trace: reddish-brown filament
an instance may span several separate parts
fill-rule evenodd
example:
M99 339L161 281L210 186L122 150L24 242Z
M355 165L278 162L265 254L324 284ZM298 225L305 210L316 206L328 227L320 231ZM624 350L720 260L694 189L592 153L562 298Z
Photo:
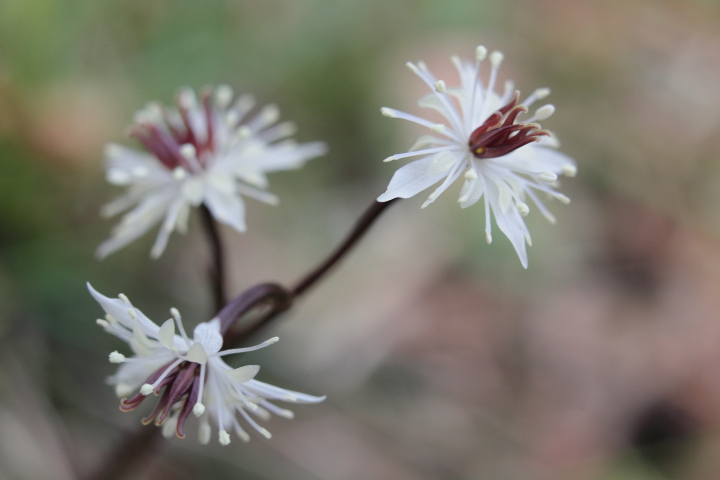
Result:
M153 391L157 396L161 389L165 388L154 410L142 420L143 424L148 425L154 421L157 426L161 425L171 413L174 406L180 402L182 406L178 415L176 433L178 437L184 438L183 426L198 401L200 387L199 364L192 362L183 362L173 369ZM127 412L133 410L142 403L147 396L138 393L129 399L121 399L120 411ZM171 364L162 367L150 376L145 383L153 384Z
M190 117L190 111L178 101L178 111L183 125L178 125L171 120L168 111L163 109L164 125L159 125L149 122L144 122L132 128L128 134L142 143L145 148L170 170L180 167L193 171L193 167L180 152L180 146L190 144L195 148L197 157L200 165L204 166L208 155L213 153L214 148L215 124L216 120L212 104L212 88L202 90L200 101L201 111L208 129L206 138L201 141L194 130Z
M541 136L549 136L549 132L541 129L540 125L536 124L514 123L519 113L527 113L527 107L518 104L520 92L516 91L509 103L489 116L487 120L471 134L468 144L471 151L476 158L493 158L505 155L523 146L533 142L539 141Z

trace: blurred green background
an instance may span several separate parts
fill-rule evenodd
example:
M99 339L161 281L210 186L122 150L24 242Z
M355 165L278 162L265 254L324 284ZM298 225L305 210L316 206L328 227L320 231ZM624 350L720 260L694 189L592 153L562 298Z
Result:
M471 57L477 43L506 53L500 80L511 78L523 93L548 85L557 113L542 125L557 133L565 153L578 160L579 177L565 181L561 190L573 199L572 205L551 204L559 223L551 227L535 211L526 219L533 234L529 271L523 270L507 240L498 234L493 245L485 245L483 208L457 209L454 190L424 211L421 197L397 203L347 261L264 336L280 335L280 344L235 361L264 365L258 379L330 398L322 405L295 408L296 420L272 419L273 440L202 447L192 439L170 441L134 478L363 479L580 479L615 480L716 479L720 459L720 125L720 3L713 0L362 1L0 0L0 479L64 479L93 470L127 431L140 428L141 413L121 414L104 377L113 372L106 353L126 347L93 324L101 311L84 288L87 281L110 297L122 292L158 323L174 305L191 326L212 314L206 280L208 253L196 218L187 237L175 234L160 261L147 258L154 233L99 263L92 254L115 222L99 219L98 208L121 191L104 183L101 158L105 142L127 142L123 132L134 112L153 99L170 104L178 87L228 83L239 93L252 92L260 103L278 103L284 119L298 123L300 141L324 140L331 151L299 171L272 174L270 190L282 198L277 208L248 200L248 234L224 230L233 293L268 279L290 284L324 256L386 185L397 166L381 160L408 148L421 130L379 115L382 105L420 114L415 102L426 88L403 64L422 59L451 86L450 54Z

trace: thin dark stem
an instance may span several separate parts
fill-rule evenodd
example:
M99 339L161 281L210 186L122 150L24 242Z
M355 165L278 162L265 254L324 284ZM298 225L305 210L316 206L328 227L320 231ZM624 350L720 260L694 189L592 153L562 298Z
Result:
M336 265L365 234L380 215L394 200L382 203L376 201L364 212L346 238L326 260L300 280L291 290L288 297L284 299L284 303L275 304L272 309L259 318L256 322L240 330L235 331L229 339L226 334L226 345L238 343L252 336L280 314L289 309L294 299L304 293L324 276L332 267Z
M123 442L113 451L112 456L105 460L101 466L95 471L83 478L87 480L114 480L122 478L127 474L138 468L138 464L145 459L151 458L154 451L158 449L158 440L160 440L161 428L142 428L138 430L127 434Z
M391 200L387 202L375 202L364 212L346 238L334 252L321 264L309 273L292 288L292 292L294 296L300 296L308 289L324 276L334 265L338 263L353 246L362 238L369 228L385 209L396 200Z
M253 309L264 304L270 304L272 311L280 312L288 309L292 303L292 294L282 286L272 283L265 283L253 287L247 290L234 299L223 308L217 315L221 322L221 332L227 339L228 335L225 335L236 320L240 318Z
M204 204L200 206L200 211L204 228L210 242L210 247L212 258L212 264L210 268L210 275L214 304L214 312L218 312L227 304L227 295L225 285L225 263L223 247L217 225L212 214Z
M224 283L224 262L222 246L216 224L210 212L204 205L200 208L204 226L210 240L213 259L213 266L211 274L216 311L221 323L225 347L245 340L261 329L280 314L291 307L295 298L302 295L339 262L364 235L379 216L393 201L383 203L375 202L364 212L346 238L327 259L305 276L290 290L273 283L260 284L247 290L227 304ZM143 428L127 436L126 440L102 466L92 475L87 476L87 480L112 480L120 478L137 465L152 450L160 436L160 428ZM270 309L254 323L242 329L231 329L234 323L252 310L269 303Z

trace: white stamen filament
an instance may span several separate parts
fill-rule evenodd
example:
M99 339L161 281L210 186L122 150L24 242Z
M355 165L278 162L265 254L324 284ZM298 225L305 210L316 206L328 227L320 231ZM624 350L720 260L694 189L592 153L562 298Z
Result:
M440 152L448 149L447 145L442 147L438 147L429 149L419 150L414 151L401 154L392 155L384 160L384 162L388 162L396 160L410 157L423 155Z
M555 182L558 178L556 174L552 172L540 172L542 173L538 174L538 178L543 181L549 183Z
M153 392L162 381L180 364L186 360L182 359L178 359L169 366L153 384L144 384L141 388L141 393L146 396Z
M197 400L197 404L201 404L203 397L205 380L207 365L201 365L200 368L199 388ZM203 414L202 413L198 414L194 406L193 411L197 417ZM203 413L204 411L204 404L203 406Z
M185 341L187 346L190 347L190 341L185 330L183 325L182 318L178 309L173 306L170 310L171 315L175 321L175 322L182 337Z
M262 343L252 347L249 347L233 349L225 350L215 355L215 356L219 357L232 354L248 352L258 350L278 342L280 337L274 337L269 339Z
M238 408L239 411L248 423L250 423L253 428L266 438L269 439L272 437L271 433L267 430L259 425L246 413L244 409Z

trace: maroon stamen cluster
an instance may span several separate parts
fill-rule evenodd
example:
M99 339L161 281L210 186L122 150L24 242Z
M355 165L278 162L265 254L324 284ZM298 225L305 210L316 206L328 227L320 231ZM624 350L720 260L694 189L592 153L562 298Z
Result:
M519 114L528 112L527 107L518 104L520 92L516 91L511 101L506 105L495 112L479 127L471 134L468 145L475 158L493 158L505 155L523 146L533 142L539 141L541 136L550 136L549 132L541 129L540 125L536 124L514 123Z
M206 157L214 151L215 124L216 120L213 110L212 100L213 90L210 86L201 91L200 101L207 126L206 138L201 139L194 130L190 118L190 107L179 96L176 102L180 121L176 118L165 107L161 107L164 125L158 125L148 121L142 121L130 129L129 136L135 138L166 167L171 170L179 166L193 172L194 168L181 152L180 147L185 144L190 144L195 148L198 161L203 167L206 162Z
M180 439L185 437L183 430L184 424L198 401L200 387L199 364L192 362L182 362L171 371L156 387L153 391L154 395L159 395L160 389L166 387L158 403L150 415L142 420L143 424L147 425L155 420L155 425L160 426L172 411L173 407L184 399L178 417L176 434ZM121 399L120 410L124 412L132 411L140 405L147 396L137 392L131 399ZM159 369L148 378L145 383L153 384L173 362L171 362Z

